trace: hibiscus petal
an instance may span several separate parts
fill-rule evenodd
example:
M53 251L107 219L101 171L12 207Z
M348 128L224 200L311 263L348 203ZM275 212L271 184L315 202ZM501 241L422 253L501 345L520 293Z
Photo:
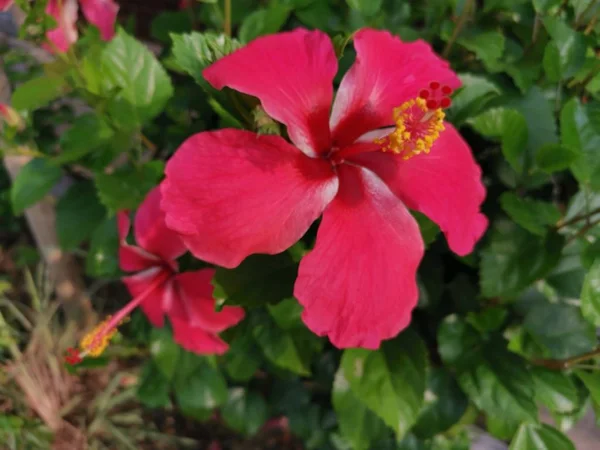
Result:
M173 295L173 290L172 279L167 279L167 281L155 288L141 304L140 306L152 324L156 327L163 327L163 318L164 312L163 303L167 297ZM155 267L131 276L123 277L122 280L127 287L132 297L136 297L144 292L156 281L158 277L166 277L165 273L161 268Z
M227 351L228 345L216 335L206 331L201 328L192 326L186 321L173 317L169 317L173 328L173 334L174 340L186 350L192 352L199 354L222 354Z
M378 348L381 341L392 337L408 325L411 319L411 312L417 303L418 295L416 272L424 251L423 244L417 223L405 207L375 174L363 168L342 165L338 168L340 179L339 193L324 213L314 250L302 259L294 292L295 296L305 308L302 316L306 325L318 335L328 335L333 344L341 348L351 347Z
M6 11L12 6L13 2L13 0L0 0L0 12L2 12Z
M229 129L196 134L183 143L167 165L166 178L162 185L163 208L168 226L179 233L189 250L200 259L229 268L235 267L247 256L254 253L276 254L293 245L307 230L337 192L338 181L330 164L326 160L308 158L279 136L258 135L245 131Z
M475 161L468 145L452 125L445 122L446 129L434 144L429 154L418 155L408 160L404 160L391 153L374 152L353 157L353 161L374 171L387 183L390 188L409 208L420 211L438 224L444 233L451 249L459 255L465 255L471 252L474 246L484 233L488 223L487 219L480 211L480 206L485 199L486 191L481 179L481 170Z
M290 138L295 145L308 155L328 151L330 147L329 114L333 93L332 81L337 71L337 60L331 41L327 35L320 31L308 31L301 28L290 32L281 33L257 39L241 49L219 60L204 70L203 75L217 90L227 86L236 90L259 98L265 111L273 118L287 126Z
M420 90L427 87L431 81L437 81L455 89L460 86L460 80L449 67L448 63L436 55L428 44L423 41L404 43L398 38L385 31L378 31L370 29L363 29L354 35L354 44L357 54L356 61L343 78L333 106L331 124L334 146L342 147L350 144L363 134L374 129L393 124L393 109L406 101L419 95Z
M134 233L137 244L148 252L157 255L167 262L175 259L185 253L186 249L184 244L179 235L166 226L164 213L160 207L162 197L159 187L156 187L149 192L137 211L135 216Z
M147 269L161 264L161 260L156 255L151 254L139 247L128 245L126 239L129 232L131 222L127 211L121 211L117 213L117 225L120 242L119 251L119 260L120 268L127 272L132 272Z
M189 320L190 325L212 332L220 332L240 322L244 316L244 311L241 307L224 306L220 312L215 311L215 301L213 297L214 286L210 283L215 272L213 269L204 269L193 272L188 272L176 275L177 285L179 289L179 299L183 306Z
M103 40L108 41L112 39L115 33L115 24L117 16L120 7L112 0L79 0L84 15L89 22L97 27L100 31L101 36Z
M57 28L48 31L46 37L53 45L57 49L61 52L66 52L73 43L77 41L78 35L76 25L78 10L77 0L49 0L46 9L46 13L54 18L57 23Z

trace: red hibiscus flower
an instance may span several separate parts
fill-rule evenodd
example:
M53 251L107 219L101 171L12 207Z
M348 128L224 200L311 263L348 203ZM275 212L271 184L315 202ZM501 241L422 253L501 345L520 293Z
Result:
M175 259L185 253L185 247L176 233L165 227L164 215L160 208L160 190L156 187L148 195L138 210L135 219L134 233L138 246L128 245L126 239L130 226L128 214L124 212L118 213L118 225L121 242L119 254L120 266L125 271L138 273L122 278L134 299L114 315L99 325L80 342L81 353L70 349L67 358L67 362L76 363L85 355L97 356L102 353L111 338L116 333L116 327L139 305L155 327L162 327L165 313L169 318L174 330L174 340L187 350L201 354L222 354L228 349L227 344L218 337L218 333L238 323L245 316L242 308L225 306L219 313L214 310L215 302L212 296L213 288L211 281L214 274L214 269L204 269L193 272L179 273Z
M50 0L49 1L46 7L46 13L54 18L57 23L57 27L47 32L47 37L56 49L65 53L78 38L78 34L76 26L78 11L78 0ZM85 18L99 29L103 40L108 41L112 39L114 35L115 24L119 7L113 0L79 0Z
M356 61L343 78L334 103L332 81L339 67L330 39L322 32L299 29L258 39L207 68L202 75L218 90L226 86L258 98L268 115L285 125L293 145L281 138L232 129L196 134L183 143L168 164L162 190L167 225L180 234L184 243L196 257L231 269L252 253L276 254L295 244L322 213L315 249L301 260L294 295L304 307L303 320L317 335L327 335L335 346L377 348L382 340L392 337L408 325L418 298L416 272L424 251L420 230L409 209L420 211L439 224L452 250L461 255L469 253L488 225L479 208L485 196L480 170L468 146L451 124L445 123L442 109L450 104L449 94L461 84L458 78L425 42L404 43L387 32L364 29L355 34Z
M14 0L0 0L0 12L2 12L6 11L11 7L14 2Z

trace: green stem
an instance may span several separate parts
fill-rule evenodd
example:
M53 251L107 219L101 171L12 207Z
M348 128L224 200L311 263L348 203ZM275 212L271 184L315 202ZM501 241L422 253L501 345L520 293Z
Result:
M567 221L563 222L559 222L556 227L558 229L565 228L563 227L569 226L580 221L585 220L597 214L600 214L600 207L582 215L579 215Z
M571 368L581 362L583 362L600 356L600 347L592 351L587 353L570 358L561 360L553 359L542 359L531 361L536 365L543 366L549 369L556 370L563 370Z
M447 59L452 47L460 34L468 19L470 13L475 4L475 0L467 0L465 4L462 12L459 18L455 28L442 53L443 57Z
M224 0L224 32L227 36L231 37L232 30L231 29L231 0Z

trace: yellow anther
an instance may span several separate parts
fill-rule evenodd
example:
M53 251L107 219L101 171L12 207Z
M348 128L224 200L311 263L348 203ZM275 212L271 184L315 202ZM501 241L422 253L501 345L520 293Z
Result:
M438 108L430 111L427 106L427 102L421 98L417 98L409 100L393 110L393 115L396 127L394 131L386 137L376 139L374 142L380 145L383 152L392 152L399 155L404 159L407 160L418 154L424 153L428 153L444 128L443 122L445 115L442 109Z
M108 328L111 316L108 316L104 321L99 324L82 338L80 342L80 347L85 354L93 357L97 357L101 355L107 347L111 339L117 332L116 328Z

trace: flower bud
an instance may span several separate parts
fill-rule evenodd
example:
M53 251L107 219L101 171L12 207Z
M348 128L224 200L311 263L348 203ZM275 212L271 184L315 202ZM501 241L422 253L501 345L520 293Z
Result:
M25 123L23 119L14 109L9 106L5 104L0 103L0 119L7 123L8 126L15 128L19 131L22 131L25 127Z

